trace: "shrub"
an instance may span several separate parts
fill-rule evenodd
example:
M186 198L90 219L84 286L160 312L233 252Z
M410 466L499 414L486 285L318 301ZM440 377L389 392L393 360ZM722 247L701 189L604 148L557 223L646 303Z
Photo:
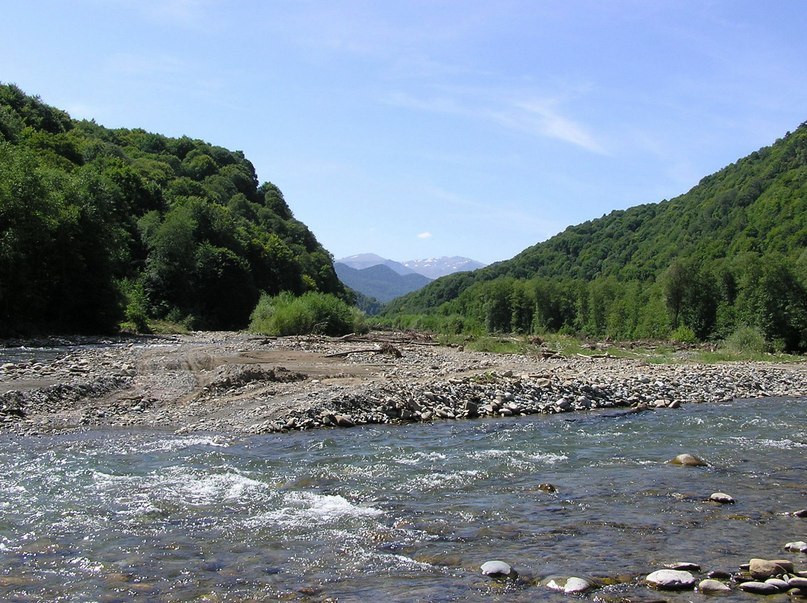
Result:
M262 295L251 315L250 331L277 336L311 334L323 334L333 336L343 335L348 333L366 331L363 314L334 295L315 292L309 292L297 298L291 293L285 292L276 296Z
M683 325L675 329L670 336L673 341L687 344L696 343L698 339L693 329L687 326Z
M743 325L739 327L728 337L724 341L724 346L731 351L739 353L747 352L760 353L767 351L768 345L762 332L756 328Z

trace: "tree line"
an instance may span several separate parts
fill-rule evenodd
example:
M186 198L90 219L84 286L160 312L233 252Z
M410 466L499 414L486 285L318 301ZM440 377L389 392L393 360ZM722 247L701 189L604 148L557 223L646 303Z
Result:
M615 339L676 338L698 341L723 339L740 329L752 329L765 339L769 349L807 352L807 125L803 124L795 132L707 177L687 193L671 200L620 210L576 226L526 250L513 258L474 272L447 276L416 292L393 301L384 309L385 322L402 326L418 324L449 332L537 333L555 331Z
M253 165L240 153L187 137L172 138L138 129L109 129L87 120L78 120L11 85L0 85L0 336L59 331L110 332L123 321L141 329L150 318L181 322L193 328L226 329L245 327L260 295L314 291L349 296L334 272L332 258L303 223L295 219L279 188L267 181L259 185Z

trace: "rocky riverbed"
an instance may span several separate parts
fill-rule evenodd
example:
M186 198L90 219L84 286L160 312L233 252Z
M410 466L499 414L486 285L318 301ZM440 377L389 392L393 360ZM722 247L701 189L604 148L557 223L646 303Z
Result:
M807 364L737 363L706 365L688 363L661 365L609 357L549 357L545 354L507 355L471 352L437 345L422 336L384 333L362 338L287 337L267 338L241 333L208 332L189 335L97 341L52 341L25 347L7 342L0 353L0 429L26 434L55 432L92 426L165 428L179 432L210 431L252 434L324 427L347 427L364 424L465 419L614 408L616 412L674 409L683 404L716 402L736 398L807 395Z

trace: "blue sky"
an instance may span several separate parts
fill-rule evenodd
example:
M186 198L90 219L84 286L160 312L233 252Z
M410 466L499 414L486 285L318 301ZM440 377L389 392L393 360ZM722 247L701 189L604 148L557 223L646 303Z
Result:
M703 177L793 130L807 119L807 5L803 0L474 1L138 0L0 0L0 81L12 83L79 118L91 118L108 127L136 127L173 136L186 135L245 152L260 177L278 184L295 214L337 258L368 251L396 260L458 254L486 262L505 259L567 227L618 209L669 198L687 191Z

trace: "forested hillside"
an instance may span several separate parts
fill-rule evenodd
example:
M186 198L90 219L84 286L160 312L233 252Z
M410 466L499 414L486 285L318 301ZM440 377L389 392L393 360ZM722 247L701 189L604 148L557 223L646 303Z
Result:
M572 227L546 241L529 248L513 258L474 272L447 276L419 291L392 302L385 313L401 325L418 323L444 330L479 330L526 333L563 330L587 335L619 338L680 337L704 339L722 338L741 328L757 329L775 349L807 350L807 123L791 134L706 178L687 193L674 199L613 212L601 218Z
M260 293L320 291L344 295L329 256L306 226L294 218L278 187L268 182L259 185L253 165L242 154L187 137L171 138L137 129L109 129L90 121L79 121L10 85L0 85L0 336L53 331L112 331L123 318L140 325L148 318L165 318L197 328L225 329L245 327Z

